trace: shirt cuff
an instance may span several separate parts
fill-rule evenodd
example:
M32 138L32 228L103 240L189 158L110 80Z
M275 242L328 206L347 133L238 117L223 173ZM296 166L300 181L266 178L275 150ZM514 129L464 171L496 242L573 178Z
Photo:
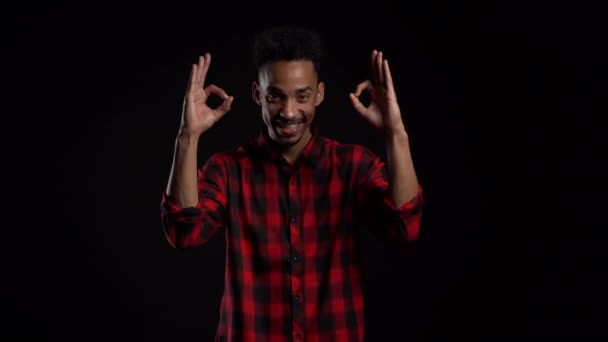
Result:
M400 218L404 218L415 214L420 211L423 202L422 189L421 185L419 183L418 187L417 194L411 199L399 207L397 207L392 203L390 199L385 198L384 202L394 213L394 214Z
M202 203L199 198L199 200L195 206L182 208L177 205L175 201L164 192L163 191L161 201L161 207L168 215L187 218L200 215L200 212L202 207Z

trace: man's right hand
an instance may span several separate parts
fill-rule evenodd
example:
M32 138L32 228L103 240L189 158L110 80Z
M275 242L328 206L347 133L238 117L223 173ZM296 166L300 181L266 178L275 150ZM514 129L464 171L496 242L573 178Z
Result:
M205 78L211 62L211 55L207 53L203 56L199 56L198 64L193 64L187 91L184 99L181 123L180 128L180 134L198 136L208 129L226 113L230 110L231 105L234 98L230 96L222 89L212 84L205 87ZM224 100L222 104L216 108L209 107L206 102L213 93Z

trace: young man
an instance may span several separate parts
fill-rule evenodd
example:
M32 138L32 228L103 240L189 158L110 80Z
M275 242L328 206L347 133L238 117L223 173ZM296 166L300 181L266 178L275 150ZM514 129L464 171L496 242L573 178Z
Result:
M320 40L316 34L308 30L281 28L264 31L257 37L254 53L258 74L252 88L253 99L260 107L266 128L257 139L233 151L214 154L201 168L197 170L197 150L200 140L205 149L213 144L204 139L204 133L230 109L233 98L217 86L204 84L212 56L206 53L193 65L183 109L181 125L176 139L174 159L167 188L161 203L162 223L169 241L176 249L204 245L221 227L225 227L227 244L225 286L215 341L363 341L364 333L363 303L357 229L365 227L392 241L405 242L417 239L419 235L422 195L410 154L408 139L397 100L388 63L381 52L373 51L371 55L372 79L360 83L349 96L355 110L373 126L383 130L387 149L387 164L361 145L343 144L317 134L313 124L316 107L323 101L325 85L319 78ZM223 98L223 103L214 109L205 104L211 94ZM371 103L366 106L358 100L364 90L371 94Z

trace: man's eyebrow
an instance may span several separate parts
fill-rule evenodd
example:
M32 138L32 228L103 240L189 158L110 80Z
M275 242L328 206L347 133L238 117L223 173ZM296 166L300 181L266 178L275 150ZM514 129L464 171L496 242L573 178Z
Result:
M283 94L283 91L280 89L274 86L270 85L267 87L267 91L276 93L280 93Z
M270 85L267 87L267 91L272 92L279 93L283 94L283 91L275 86ZM312 87L308 86L301 88L295 90L296 93L302 93L313 90Z
M297 89L296 92L298 93L302 93L308 91L312 91L312 87L308 86L305 86L307 87Z

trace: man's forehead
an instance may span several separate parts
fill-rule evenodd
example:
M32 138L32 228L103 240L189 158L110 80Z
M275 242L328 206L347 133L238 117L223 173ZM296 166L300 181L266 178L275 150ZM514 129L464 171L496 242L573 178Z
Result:
M270 84L293 83L305 83L309 85L316 83L317 76L312 62L305 60L297 60L295 61L277 61L270 63L261 69L259 73L259 77L260 81Z

